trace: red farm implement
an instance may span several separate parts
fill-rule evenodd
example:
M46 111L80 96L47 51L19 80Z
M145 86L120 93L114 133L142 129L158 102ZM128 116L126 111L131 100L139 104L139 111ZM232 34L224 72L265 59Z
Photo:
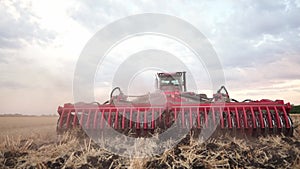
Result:
M112 90L110 100L102 104L96 102L92 103L84 103L68 104L58 107L59 118L57 126L58 133L62 133L73 128L83 128L87 130L93 130L97 132L105 131L105 129L112 128L119 132L136 137L144 137L153 133L165 131L173 125L175 125L182 129L191 129L191 131L201 132L202 129L211 128L216 128L220 131L226 131L238 133L245 133L251 135L282 134L289 136L293 136L293 124L289 114L291 108L290 104L280 100L273 101L265 99L253 101L248 99L240 102L234 99L230 99L226 89L223 85L212 98L208 98L205 94L198 94L191 92L187 92L185 72L178 72L174 73L157 73L156 87L160 92L151 93L146 95L139 96L133 100L127 99L131 96L124 95L120 88L117 87ZM164 95L164 101L160 101L162 94ZM159 100L152 102L148 100ZM118 91L117 95L113 94Z

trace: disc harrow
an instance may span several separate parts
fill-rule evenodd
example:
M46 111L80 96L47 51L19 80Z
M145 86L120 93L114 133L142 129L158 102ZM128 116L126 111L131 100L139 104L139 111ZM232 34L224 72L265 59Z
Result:
M166 100L166 104L151 104L146 101L150 97L157 97L156 93L140 96L135 100L131 101L127 99L131 96L125 96L119 87L112 90L110 100L102 104L96 102L92 103L76 103L74 104L68 103L58 107L59 118L56 131L60 134L70 129L77 128L81 128L88 131L99 132L104 132L108 129L113 129L121 133L135 137L148 137L155 133L161 133L175 126L179 129L188 129L200 134L202 130L212 128L217 128L217 131L223 131L237 134L258 135L281 134L289 136L293 136L293 124L289 114L291 108L290 104L280 100L273 101L265 99L253 101L248 99L240 102L234 99L230 99L226 89L223 85L212 98L207 98L206 94L198 94L190 92L186 92L185 76L185 72L177 72L173 74L158 73L159 80L157 80L156 88L161 90L165 96ZM174 83L170 85L166 85L165 81ZM114 92L119 90L119 94L114 96Z

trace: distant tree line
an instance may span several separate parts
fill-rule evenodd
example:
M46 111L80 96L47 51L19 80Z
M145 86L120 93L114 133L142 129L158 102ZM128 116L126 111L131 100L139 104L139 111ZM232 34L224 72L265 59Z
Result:
M300 114L300 105L292 105L292 109L291 109L290 113L295 114Z
M59 115L57 114L49 114L35 115L31 115L18 113L10 114L4 113L3 115L0 111L0 117L36 117L34 116L39 117L37 116L44 117L55 117Z

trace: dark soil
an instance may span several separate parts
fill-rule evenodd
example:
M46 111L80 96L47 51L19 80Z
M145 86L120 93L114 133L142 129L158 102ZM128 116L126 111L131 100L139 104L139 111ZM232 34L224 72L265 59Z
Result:
M119 156L102 149L96 148L99 146L91 144L89 149L85 148L83 142L71 140L59 143L40 144L33 142L24 149L24 141L21 141L13 147L5 145L1 148L0 157L0 168L50 168L54 169L65 168L67 169L76 168L86 169L91 168L176 168L180 169L187 168L300 168L300 142L296 137L274 136L263 137L252 139L237 139L230 137L223 136L218 138L211 139L203 142L187 137L171 150L166 151L160 155L156 155L150 158L144 159L136 159Z

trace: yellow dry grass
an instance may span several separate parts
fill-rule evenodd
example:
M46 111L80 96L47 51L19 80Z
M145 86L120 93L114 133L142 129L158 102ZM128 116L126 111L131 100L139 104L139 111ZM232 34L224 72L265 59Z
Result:
M145 159L141 158L127 157L123 157L113 154L94 144L88 139L81 140L75 137L71 134L66 134L58 141L55 132L57 117L0 117L1 138L0 149L0 168L7 168L11 167L18 168L26 168L30 167L43 168L51 167L66 168L68 167L73 168L145 168L189 168L193 167L216 168L259 168L265 166L271 168L295 168L300 167L299 157L300 153L299 140L299 127L296 128L294 138L289 138L282 136L263 137L254 141L232 138L227 136L221 138L211 139L205 142L193 139L185 139L184 143L164 152L160 155ZM295 126L299 126L300 122L300 115L292 115Z
M36 137L34 138L40 137L44 137L46 136L51 138L52 139L56 137L56 126L57 118L59 117L43 116L15 116L17 117L11 116L1 116L0 119L0 141L2 141L7 137L17 138L22 137L20 138Z

